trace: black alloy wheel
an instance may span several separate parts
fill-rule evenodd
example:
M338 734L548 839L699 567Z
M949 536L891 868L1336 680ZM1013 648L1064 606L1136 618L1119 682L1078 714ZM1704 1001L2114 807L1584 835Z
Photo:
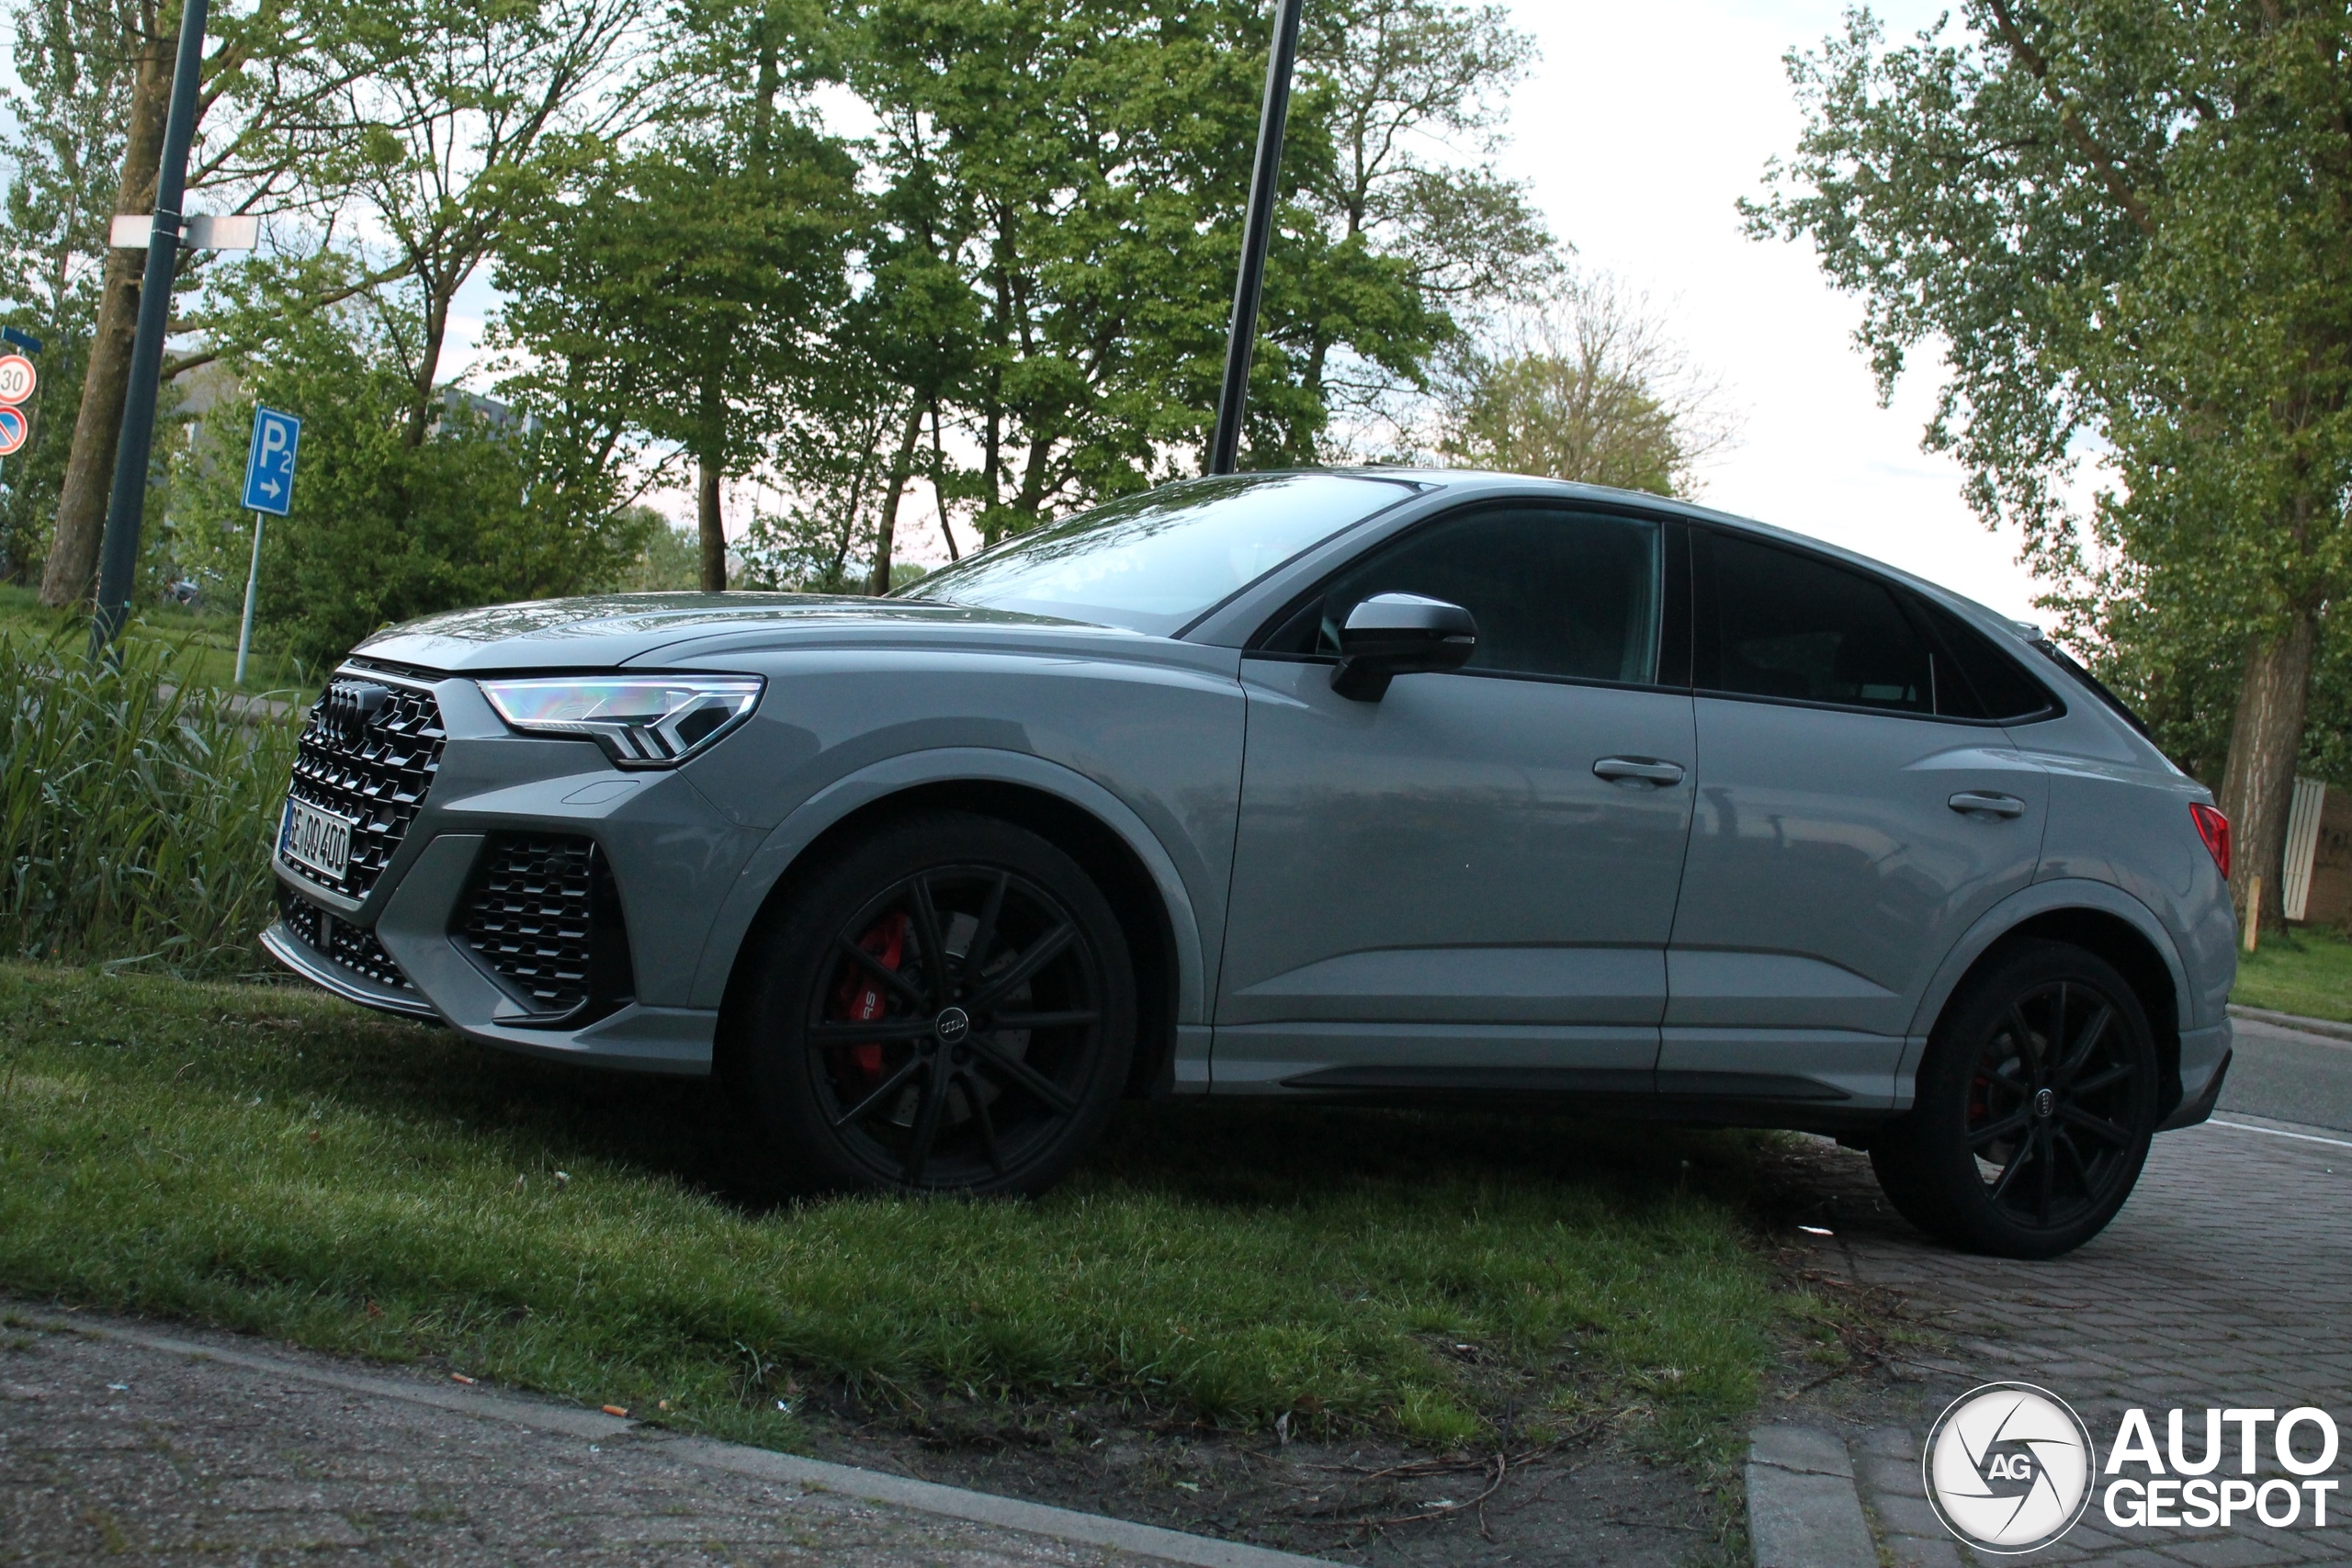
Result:
M2021 943L1962 987L1931 1040L1913 1110L1873 1140L1872 1156L1883 1186L1898 1209L1922 1227L1973 1249L2019 1258L2048 1258L2068 1251L2101 1230L2127 1199L2143 1168L2156 1119L2157 1065L2150 1027L2133 991L2112 967L2090 953L2056 942Z
M1098 1132L1125 1083L1134 1029L1133 979L1117 920L1082 870L1038 835L990 818L944 814L908 819L854 849L818 876L776 932L749 1029L748 1063L758 1143L784 1186L959 1192L1035 1192L1057 1180Z

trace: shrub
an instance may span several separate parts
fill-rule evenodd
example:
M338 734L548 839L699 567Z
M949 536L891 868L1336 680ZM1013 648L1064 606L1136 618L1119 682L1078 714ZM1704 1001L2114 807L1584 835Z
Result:
M207 685L194 678L195 650L127 637L114 663L88 660L74 631L43 641L0 630L0 950L24 956L141 965L190 977L248 974L263 967L254 939L269 920L273 888L266 851L294 754L300 716Z

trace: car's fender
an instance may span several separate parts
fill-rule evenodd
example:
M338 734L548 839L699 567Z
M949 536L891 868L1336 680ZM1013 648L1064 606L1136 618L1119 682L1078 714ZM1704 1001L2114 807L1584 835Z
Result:
M2193 1027L2192 1000L2188 973L2174 938L2149 906L2114 885L2081 878L2057 878L2030 885L1999 902L1979 918L1950 950L1924 992L1907 1035L1907 1044L1896 1076L1897 1097L1907 1102L1928 1034L1953 992L1975 962L2004 936L2038 916L2068 909L2093 909L2122 919L2146 939L2161 957L2173 982L2178 1014L2175 1025L2185 1032Z
M862 807L910 788L934 784L985 783L1022 785L1052 795L1088 813L1119 837L1147 870L1166 908L1175 950L1177 1022L1181 1025L1205 1023L1210 982L1203 955L1214 948L1203 939L1193 903L1166 848L1139 816L1107 788L1069 767L1033 754L998 749L957 747L910 751L878 761L833 781L797 807L772 830L741 867L706 938L694 986L695 1006L718 1008L741 943L771 892L797 858L830 829Z

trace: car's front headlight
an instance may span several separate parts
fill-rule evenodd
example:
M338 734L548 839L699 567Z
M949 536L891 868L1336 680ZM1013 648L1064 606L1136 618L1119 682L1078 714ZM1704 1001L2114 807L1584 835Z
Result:
M622 768L667 768L704 750L749 717L764 686L758 676L646 676L553 677L481 681L479 686L501 717L515 730L529 734L593 739Z

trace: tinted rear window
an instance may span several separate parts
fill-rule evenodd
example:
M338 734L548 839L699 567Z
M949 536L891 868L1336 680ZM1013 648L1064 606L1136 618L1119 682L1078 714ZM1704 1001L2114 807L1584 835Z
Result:
M1857 571L1792 550L1724 534L1712 536L1713 637L1702 630L1700 685L1716 692L1928 714L1934 707L1930 650L1888 586Z

